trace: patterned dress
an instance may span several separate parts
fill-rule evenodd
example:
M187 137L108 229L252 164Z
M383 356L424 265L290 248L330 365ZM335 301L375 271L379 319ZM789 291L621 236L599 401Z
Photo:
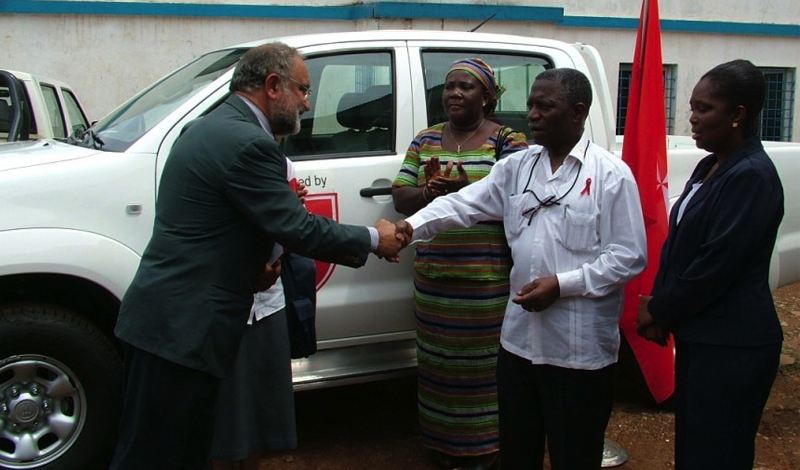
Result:
M419 242L416 246L415 271L415 314L417 326L417 351L419 376L418 399L423 445L433 450L456 456L477 456L497 451L499 443L498 416L495 370L501 327L509 294L510 253L501 223L481 223L472 228L450 230L427 242ZM470 182L475 182L487 175L496 159L498 135L508 133L509 128L500 128L478 149L456 153L442 149L443 122L419 133L409 147L402 167L394 182L394 186L422 187L425 183L424 165L431 156L438 156L443 167L450 161L461 162ZM512 131L501 143L500 158L527 147L524 134Z

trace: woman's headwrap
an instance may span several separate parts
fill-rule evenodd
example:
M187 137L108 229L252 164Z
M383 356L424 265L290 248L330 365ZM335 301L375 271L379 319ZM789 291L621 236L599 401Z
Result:
M464 71L473 76L481 82L485 89L489 91L490 96L489 111L493 110L496 105L497 101L506 89L497 82L492 68L482 60L477 58L459 60L453 63L448 71L448 76L452 71L459 70Z

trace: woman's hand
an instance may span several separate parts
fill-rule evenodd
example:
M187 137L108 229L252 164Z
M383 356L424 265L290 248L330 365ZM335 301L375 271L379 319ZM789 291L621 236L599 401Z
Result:
M426 162L425 168L426 184L427 192L431 199L435 197L457 191L469 184L468 176L460 161L456 164L457 176L451 176L454 165L452 161L448 162L443 171L438 157L434 156Z
M296 193L302 204L305 204L306 200L307 199L305 199L309 192L307 186L303 182L298 180L297 184Z
M440 162L438 156L434 156L426 161L424 169L425 176L426 182L428 182L443 174L441 168Z
M662 326L657 324L649 311L648 306L651 296L640 296L640 304L637 315L637 321L636 330L639 335L645 339L661 346L667 346L669 337L669 332Z
M653 297L649 296L643 296L639 295L640 303L637 313L637 330L645 328L655 323L654 319L650 313L648 307L649 300Z

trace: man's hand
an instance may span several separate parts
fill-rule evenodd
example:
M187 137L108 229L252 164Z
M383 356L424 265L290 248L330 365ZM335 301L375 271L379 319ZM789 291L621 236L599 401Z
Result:
M273 286L277 281L280 276L281 270L281 262L279 258L273 265L266 264L263 272L259 274L254 287L254 292L258 292L266 290Z
M524 310L531 311L540 312L548 307L560 297L560 287L556 276L550 276L536 279L523 287L512 300L515 303L521 305Z
M648 306L651 296L640 296L640 305L637 314L637 320L636 331L640 336L649 341L654 342L663 347L668 345L669 333L663 326L657 324L649 311Z
M402 236L398 236L398 229L396 225L385 219L380 219L375 225L379 235L379 242L375 254L379 257L395 263L399 262L399 251L407 245L406 237Z
M404 220L399 220L395 222L396 230L396 238L401 242L403 247L406 247L411 241L413 234L413 227L408 223Z

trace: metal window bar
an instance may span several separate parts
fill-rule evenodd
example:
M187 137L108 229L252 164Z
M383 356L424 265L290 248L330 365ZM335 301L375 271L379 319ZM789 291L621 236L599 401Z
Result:
M666 128L666 133L669 135L674 134L675 124L675 113L676 91L676 65L664 65L664 88L665 106Z
M618 136L624 134L632 71L632 64L620 64L618 79L617 112L616 121L616 132ZM666 125L666 134L674 134L675 122L676 80L675 65L664 65L663 69Z
M631 78L632 73L630 64L620 64L618 79L617 111L616 124L616 135L624 135L625 123L627 112Z

